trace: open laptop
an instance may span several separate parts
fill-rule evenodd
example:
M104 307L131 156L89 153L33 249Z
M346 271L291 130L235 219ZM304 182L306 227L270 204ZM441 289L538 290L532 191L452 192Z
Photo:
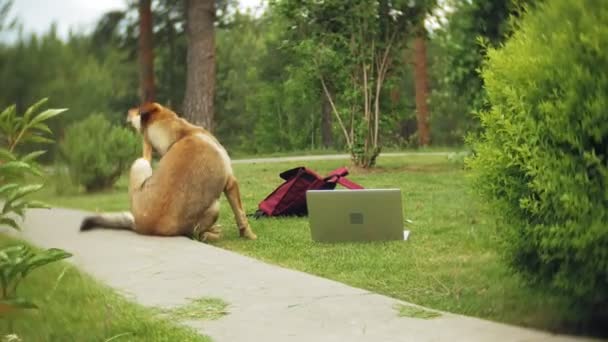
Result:
M406 240L410 231L404 231L404 224L401 193L401 189L376 189L340 190L309 190L306 194L311 236L314 241L321 242L385 241L392 240Z

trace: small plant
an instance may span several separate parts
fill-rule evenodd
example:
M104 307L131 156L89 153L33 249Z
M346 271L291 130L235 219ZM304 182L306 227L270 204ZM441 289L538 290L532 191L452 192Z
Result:
M84 186L87 192L98 191L112 187L119 178L127 169L138 154L141 143L132 131L126 128L114 126L101 114L95 114L82 121L78 122L67 128L64 140L60 145L60 152L68 167L71 178L74 183Z
M67 109L49 109L38 114L33 114L48 100L45 98L28 108L23 116L16 115L16 106L10 106L0 113L0 140L4 143L0 150L0 201L4 203L0 215L0 224L10 226L16 229L20 229L12 214L17 214L23 219L26 208L46 208L47 205L38 201L28 199L26 196L41 189L44 184L29 184L25 181L27 176L41 176L41 169L34 161L46 151L34 151L21 157L15 152L18 146L27 143L42 143L53 142L48 136L52 132L44 122Z
M38 308L35 304L27 300L17 296L17 289L20 282L35 269L56 261L70 257L71 254L62 250L53 248L41 251L36 251L30 247L25 245L15 245L4 248L0 250L0 285L2 293L0 299L0 313L3 307L10 311L10 308Z
M42 176L41 168L35 162L36 158L42 155L46 151L35 151L22 156L18 155L17 148L26 143L47 143L53 141L48 137L52 132L44 122L66 110L64 109L49 109L37 114L38 109L47 101L46 97L28 108L22 116L16 115L16 106L10 106L0 113L0 141L4 142L0 150L0 200L3 204L0 214L0 225L8 226L19 231L20 227L14 215L24 218L26 209L31 208L48 208L47 204L27 198L27 196L41 189L44 184L29 184L27 176ZM21 308L36 308L35 304L28 300L17 296L17 288L21 281L33 270L61 259L68 258L70 254L59 249L51 249L44 251L36 251L25 245L14 245L0 249L0 315Z

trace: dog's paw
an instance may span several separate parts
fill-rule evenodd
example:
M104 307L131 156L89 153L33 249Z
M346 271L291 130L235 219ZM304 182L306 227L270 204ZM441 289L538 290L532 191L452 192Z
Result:
M217 241L221 239L221 234L208 231L205 231L201 236L201 237L200 241L205 242L212 242Z
M213 226L208 230L208 231L212 233L221 234L222 230L222 229L221 225L217 225L217 224Z
M241 229L239 229L240 236L251 240L256 240L257 238L256 234L248 227L247 228Z

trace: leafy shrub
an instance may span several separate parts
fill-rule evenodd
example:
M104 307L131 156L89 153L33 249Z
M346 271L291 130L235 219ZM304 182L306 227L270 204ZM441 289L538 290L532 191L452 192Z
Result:
M111 187L126 170L137 156L141 143L134 133L128 128L113 126L102 114L94 114L83 120L72 125L66 129L65 135L60 147L61 154L67 164L72 180L77 184L83 185L87 191L95 191Z
M512 263L532 280L548 284L587 304L599 304L608 300L608 96L608 77L605 72L608 68L608 55L604 49L608 44L608 6L601 0L554 0L545 2L524 17L514 35L502 49L490 49L483 76L492 109L480 114L483 133L473 144L476 155L468 164L476 171L476 187L495 203L508 224L507 238Z
M15 218L15 214L23 219L27 208L46 208L45 204L25 197L43 188L43 184L28 184L28 176L41 176L41 170L35 163L35 159L42 155L45 151L35 151L23 156L18 155L17 148L26 143L39 142L53 142L48 136L52 133L45 122L66 109L51 109L35 114L38 109L48 100L43 99L37 103L33 105L21 116L16 114L16 106L10 106L0 113L0 139L2 143L0 149L0 200L2 207L0 214L0 225L20 229L19 225ZM36 251L24 245L14 245L0 248L0 314L19 308L36 308L35 304L17 295L17 289L20 282L33 270L48 264L72 256L61 249L51 249L44 251Z
M47 207L42 203L25 197L43 188L43 184L28 184L27 177L42 176L42 170L34 161L46 151L35 151L20 157L17 150L22 145L28 143L40 143L53 142L48 136L51 132L45 122L66 109L49 109L40 113L34 114L48 99L44 99L28 108L24 115L17 115L15 105L9 106L0 113L0 202L2 202L2 210L0 214L0 224L19 229L17 221L9 214L16 214L23 218L26 208L34 208Z
M0 250L0 282L2 293L0 300L0 306L13 307L32 309L37 308L37 305L26 299L17 296L17 289L20 282L36 269L51 263L70 257L72 255L60 249L52 248L39 251L25 245L20 244L6 247Z

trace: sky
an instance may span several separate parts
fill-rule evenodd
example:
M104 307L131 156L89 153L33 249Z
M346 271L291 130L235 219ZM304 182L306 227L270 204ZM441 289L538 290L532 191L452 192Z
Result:
M75 31L84 30L88 32L92 29L96 21L107 11L126 8L126 0L14 0L12 8L11 17L17 17L22 24L24 29L24 33L34 32L37 33L44 33L48 30L52 22L56 22L59 37L67 37L70 28ZM260 5L261 0L239 0L240 6L243 9L249 8L254 9Z

